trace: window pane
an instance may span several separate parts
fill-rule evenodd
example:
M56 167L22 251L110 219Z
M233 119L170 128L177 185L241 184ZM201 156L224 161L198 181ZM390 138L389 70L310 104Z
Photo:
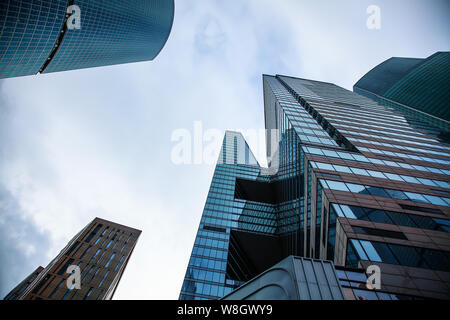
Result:
M345 184L346 183L330 180L328 180L326 181L330 189L344 191L349 191Z
M366 188L364 186L355 184L348 183L346 184L351 192L358 193L367 193L366 190Z

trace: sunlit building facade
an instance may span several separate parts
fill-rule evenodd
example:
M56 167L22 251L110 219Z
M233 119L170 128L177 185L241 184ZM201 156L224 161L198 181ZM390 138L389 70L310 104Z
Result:
M36 74L95 67L142 61L153 60L162 49L170 34L174 16L174 0L101 1L97 0L8 0L0 2L0 78L5 78ZM74 5L79 8L79 12L68 8ZM79 18L72 16L79 13Z
M340 277L346 299L408 299L427 298L450 299L450 146L430 129L428 124L417 119L411 124L409 116L392 107L381 105L371 99L328 83L290 77L263 75L268 168L259 167L241 134L230 132L225 134L222 150L214 175L179 299L216 299L225 296L290 255L313 259L331 261L337 269L344 270ZM343 279L346 270L364 271L369 265L378 265L381 270L381 289L376 292L351 287L352 279Z

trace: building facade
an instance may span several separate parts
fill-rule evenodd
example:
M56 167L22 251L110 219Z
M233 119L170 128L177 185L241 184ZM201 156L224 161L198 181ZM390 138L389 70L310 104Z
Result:
M320 260L293 256L289 256L238 288L221 299L226 300L410 300L423 299L423 297L395 293L384 283L384 290L376 290L367 274L365 269L360 268L334 267L333 262L325 260ZM449 280L445 285L450 285Z
M140 235L142 231L101 219L97 217L76 235L59 254L49 264L46 268L40 267L15 288L6 296L4 300L108 300L112 299ZM74 272L67 273L69 266L80 271L80 288L76 288L76 282L67 279L76 273Z
M427 123L429 128L435 131L443 131L447 138L450 139L450 109L447 104L450 99L450 52L438 52L425 59L393 57L376 66L360 79L354 86L354 92L368 97L382 104L400 111L405 115L409 117L412 124L417 120Z
M338 275L331 261L318 260L293 256L289 256L232 292L223 298L225 300L345 300L344 291L340 284Z
M155 58L162 49L170 34L174 15L174 0L105 1L95 0L8 0L0 2L0 78L5 78L110 65L151 60ZM73 15L79 13L79 28L75 28L77 20ZM74 5L79 8L79 12L67 8Z
M431 130L426 122L416 120L412 125L409 116L392 107L379 104L371 99L328 83L290 77L263 75L268 170L259 166L241 135L227 131L215 171L180 295L180 299L215 299L223 297L290 255L332 261L337 268L361 269L376 264L381 268L381 292L403 297L450 299L450 146Z
M33 282L37 277L44 269L42 266L40 266L35 270L26 278L7 294L4 298L4 300L16 300Z

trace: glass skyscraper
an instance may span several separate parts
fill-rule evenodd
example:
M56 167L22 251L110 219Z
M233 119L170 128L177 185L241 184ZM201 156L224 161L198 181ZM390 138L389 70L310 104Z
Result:
M358 93L373 99L381 104L389 106L398 110L412 119L417 119L422 122L426 122L434 130L441 130L446 132L447 137L450 141L450 109L447 104L450 100L450 52L438 52L425 59L393 57L383 62L371 70L358 81L354 86L354 92Z
M36 74L143 61L154 59L162 49L168 38L172 26L174 14L174 0L140 0L130 1L114 0L108 1L90 0L8 0L0 2L0 78L5 78ZM66 13L70 5L77 5L80 10L80 29L67 27L73 21L69 18L74 12Z
M180 299L214 299L221 298L291 255L330 261L339 269L341 285L347 298L381 299L406 298L450 298L450 147L426 122L415 119L413 124L409 116L392 107L380 104L368 98L329 83L283 76L263 75L265 120L269 169L260 167L240 133L226 132L181 291ZM345 270L363 270L374 264L381 268L381 288L369 294L354 289L354 282Z

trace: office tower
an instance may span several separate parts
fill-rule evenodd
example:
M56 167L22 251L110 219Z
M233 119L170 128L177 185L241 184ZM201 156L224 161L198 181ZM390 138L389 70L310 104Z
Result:
M49 264L46 268L40 267L9 293L5 298L9 300L105 300L112 299L139 237L142 231L102 219L96 218L79 232L67 245ZM77 289L75 281L68 280L69 277L74 276L76 272L67 273L69 266L77 267L80 272L80 288Z
M227 131L225 136L200 224L180 297L180 299L188 299L219 298L229 293L235 288L276 263L284 256L300 254L298 243L300 238L298 217L296 213L300 206L298 183L299 178L293 175L283 180L260 167L241 134L236 132ZM275 192L284 189L285 193ZM280 176L286 173L280 171Z
M381 270L381 287L376 294L352 293L353 297L374 298L450 298L450 146L431 133L417 129L417 123L411 124L408 117L394 108L379 104L368 98L329 83L282 76L263 75L268 170L259 166L241 135L233 132L226 133L205 206L180 295L180 299L216 299L227 295L234 289L259 275L290 255L313 259L332 261L337 270L364 272L368 266L377 265ZM342 280L344 291L352 290L352 281Z
M13 300L17 299L18 296L24 292L26 288L28 288L31 284L36 278L44 269L42 266L40 266L35 270L12 290L5 296L4 300Z
M172 26L174 14L174 0L139 0L131 1L113 0L109 1L91 0L8 0L0 2L0 78L5 78L110 65L150 60L154 59L162 49L168 38Z
M436 127L436 131L440 130L449 135L450 129L450 110L448 103L450 100L450 52L438 52L425 59L393 57L383 62L371 70L358 81L354 86L354 92L368 97L382 104L396 109L406 115L427 123L429 127Z

